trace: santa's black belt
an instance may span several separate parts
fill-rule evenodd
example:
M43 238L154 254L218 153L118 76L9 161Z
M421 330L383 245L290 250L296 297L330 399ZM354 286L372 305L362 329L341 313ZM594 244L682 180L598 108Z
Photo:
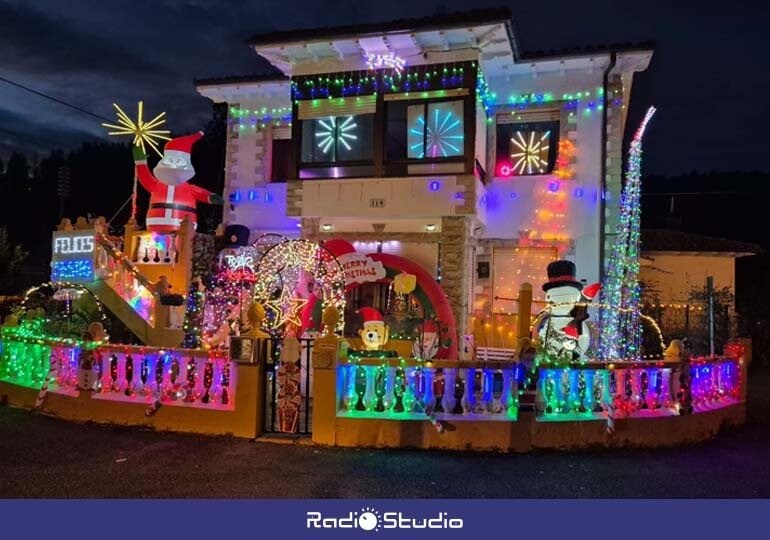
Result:
M151 209L168 209L195 213L197 208L189 206L180 204L168 203L153 203L149 205Z

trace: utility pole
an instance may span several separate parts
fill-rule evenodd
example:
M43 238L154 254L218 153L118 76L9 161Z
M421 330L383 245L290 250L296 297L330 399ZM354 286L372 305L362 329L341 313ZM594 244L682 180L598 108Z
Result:
M59 219L64 218L65 206L66 202L70 195L71 186L70 175L70 169L66 164L58 167L57 182L57 192L59 203Z
M714 295L713 276L707 276L707 281L708 314L709 342L709 346L710 356L714 356L715 352L714 337Z

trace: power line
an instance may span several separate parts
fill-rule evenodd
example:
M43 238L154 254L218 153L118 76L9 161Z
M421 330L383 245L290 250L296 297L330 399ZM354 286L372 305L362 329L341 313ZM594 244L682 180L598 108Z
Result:
M69 103L57 98L48 95L8 79L0 76L0 82L4 82L8 84L49 100L77 111L95 118L108 122L113 122L113 120L102 116L75 105Z

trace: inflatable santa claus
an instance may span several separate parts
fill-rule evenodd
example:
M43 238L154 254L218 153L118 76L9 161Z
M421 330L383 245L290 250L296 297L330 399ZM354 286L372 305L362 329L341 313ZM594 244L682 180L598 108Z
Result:
M222 197L188 182L195 174L191 161L192 145L204 135L201 131L194 134L173 139L166 143L163 157L151 173L148 167L144 150L139 147L134 147L133 151L137 176L139 181L151 194L146 220L146 228L150 231L164 233L178 231L184 218L188 218L195 226L196 222L196 202L222 205L224 201Z

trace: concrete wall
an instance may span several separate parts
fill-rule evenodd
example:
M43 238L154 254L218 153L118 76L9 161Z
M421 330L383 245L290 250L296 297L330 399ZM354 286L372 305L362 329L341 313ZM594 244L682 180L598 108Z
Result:
M236 382L236 408L231 411L169 405L163 406L153 415L148 417L145 413L149 407L148 403L129 403L104 399L92 399L92 392L81 391L74 395L48 393L42 406L41 411L67 420L150 427L155 429L253 438L261 433L264 414L264 375L258 365L234 365L233 369L238 370ZM5 396L10 405L34 409L38 390L0 381L0 396Z
M273 232L289 236L298 236L298 220L287 217L286 207L287 193L285 178L280 182L271 182L271 164L272 140L289 138L291 128L287 126L258 128L254 129L249 119L235 116L229 111L226 156L224 196L226 200L223 220L225 225L232 224L240 224L248 226L252 231L252 240L261 233ZM251 101L231 104L230 111L241 108L252 110L256 109L261 105ZM240 202L233 202L231 198L235 193L239 194Z
M742 403L692 415L654 418L629 418L615 420L615 433L608 434L605 421L551 422L538 422L533 415L522 414L517 421L459 421L451 423L451 428L439 434L428 421L377 420L337 418L334 442L335 446L352 447L412 447L430 449L475 450L489 450L511 452L527 452L546 449L570 450L601 447L614 448L644 447L649 448L669 447L695 443L713 438L722 428L745 424L746 406Z
M300 192L295 209L290 208L290 214L306 217L331 217L366 218L380 222L386 222L390 219L400 219L450 216L475 213L477 197L477 183L474 177L469 175L447 176L436 176L395 178L352 178L337 180L332 179L292 182L292 189L297 184Z

